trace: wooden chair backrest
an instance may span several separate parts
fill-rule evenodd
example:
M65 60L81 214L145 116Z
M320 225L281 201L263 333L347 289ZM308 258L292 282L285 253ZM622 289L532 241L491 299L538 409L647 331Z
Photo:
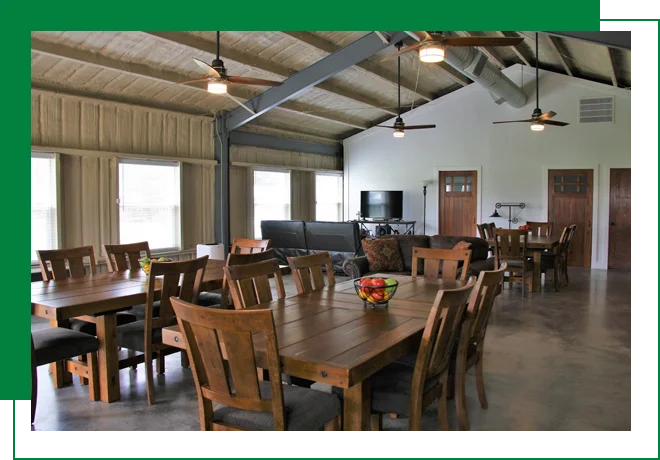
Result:
M105 244L104 248L108 270L114 272L127 270L136 271L141 269L139 261L144 251L146 257L151 258L151 254L148 241L126 244Z
M80 278L85 276L84 258L89 258L90 268L90 273L96 274L96 263L93 245L74 248L53 250L40 250L36 251L40 266L43 280L61 280L69 278Z
M555 251L555 254L562 257L567 256L568 252L569 240L571 231L571 227L565 227L562 231L559 241Z
M270 240L260 240L241 238L234 238L231 249L231 253L248 254L262 252L269 248Z
M228 406L249 411L269 412L273 414L275 430L286 430L286 422L284 414L283 395L277 339L271 310L250 310L238 311L211 309L197 306L173 297L172 302L180 329L183 333L187 344L187 350L197 391L200 410L200 421L202 430L213 430L213 402ZM271 398L262 398L256 366L268 370L270 383ZM258 362L253 346L253 334L259 334L265 345L266 351Z
M570 231L568 235L566 252L568 256L568 254L572 246L573 236L574 238L577 228L577 226L578 225L574 224L569 227Z
M501 287L507 267L507 263L502 263L498 269L493 271L481 271L474 286L468 302L467 314L470 324L466 332L470 339L470 343L473 343L484 338L486 333L486 329L495 298L501 291Z
M195 303L197 302L207 262L209 256L204 256L196 259L174 262L152 262L149 272L148 287L145 314L145 340L151 340L151 328L156 327L166 327L177 323L170 300L172 296L178 297L185 301ZM153 306L157 281L160 286L160 306L158 316L153 315ZM162 279L156 279L162 275Z
M498 227L495 231L495 245L496 249L495 254L496 267L504 260L524 260L527 246L528 234L527 230L502 229Z
M488 240L487 239L489 238L487 234L488 229L488 224L483 223L485 224L476 224L477 228L480 238Z
M418 259L424 259L424 277L428 279L438 279L440 266L442 263L442 280L456 280L458 276L459 261L463 261L461 274L459 279L464 281L467 280L472 250L449 250L441 249L421 248L413 247L412 270L412 278L417 277L418 269Z
M328 279L328 285L332 286L336 283L332 261L328 252L322 252L311 255L296 257L287 257L288 264L291 269L298 294L302 294L325 288L325 283L323 275L322 267L325 266Z
M439 396L441 391L440 378L447 373L453 351L461 329L467 307L467 302L475 282L473 276L465 287L453 290L439 290L426 323L416 360L412 382L410 417L411 421L416 414L421 414L422 409ZM437 379L438 384L434 385L425 385L431 379ZM426 386L427 391L423 391Z
M244 254L236 253L230 253L226 261L226 266L232 266L252 264L257 262L261 262L266 260L275 259L275 253L273 249L269 249L262 252L248 253ZM221 308L225 308L232 303L230 301L231 295L227 278L225 277L223 280L221 292L222 293L221 300Z
M495 236L495 229L497 228L495 223L493 222L487 224L489 230L489 234L488 232L489 238L494 238Z
M269 280L269 275L273 276L275 280L278 298L284 298L285 294L279 262L275 259L272 259L247 265L224 266L225 277L227 280L234 305L237 310L257 305L261 303L273 301Z
M527 221L526 224L529 228L529 232L534 236L548 236L552 235L552 231L553 227L552 223L548 222L535 222Z

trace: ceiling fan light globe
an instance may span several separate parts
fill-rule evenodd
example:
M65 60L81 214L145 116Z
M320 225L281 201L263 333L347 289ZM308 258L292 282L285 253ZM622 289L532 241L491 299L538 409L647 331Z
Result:
M533 122L530 127L531 130L534 131L543 131L544 129L544 124L539 122Z
M401 138L405 137L405 133L403 130L399 129L398 129L393 132L393 137L396 138Z
M210 93L217 94L226 94L227 92L227 85L225 82L221 81L213 80L209 80L208 83L207 87L207 91Z
M422 46L419 50L419 58L421 62L428 63L435 63L443 61L445 57L445 52L444 47L438 44L432 43Z

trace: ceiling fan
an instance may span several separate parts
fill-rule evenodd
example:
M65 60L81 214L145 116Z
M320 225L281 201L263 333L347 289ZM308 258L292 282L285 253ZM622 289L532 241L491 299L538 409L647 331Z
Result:
M550 119L557 115L554 111L543 113L539 107L539 84L538 69L539 71L538 62L538 33L536 33L536 107L533 112L531 119L510 121L505 121L493 122L493 124L514 123L531 123L530 127L532 131L543 131L546 124L560 127L569 125L569 123L550 120Z
M207 81L207 91L214 94L226 94L239 104L251 112L255 113L228 93L228 83L262 86L280 86L282 82L253 78L234 76L229 76L223 62L220 58L220 32L216 31L216 57L210 65L194 57L193 60L199 67L205 71L207 75L205 77L179 82L179 84L188 84L203 81Z
M403 138L405 135L405 130L426 129L435 128L437 125L420 125L406 126L401 117L401 90L400 75L401 65L400 56L398 56L398 100L397 113L398 115L395 121L393 126L381 125L375 125L378 127L394 129L393 137L398 138ZM400 49L403 43L399 42L396 46Z
M445 52L445 47L449 46L468 47L473 47L486 46L490 47L501 46L514 46L522 43L523 37L489 37L485 36L477 37L449 37L441 32L436 32L416 31L414 32L407 32L411 37L415 38L418 42L396 52L389 54L380 61L386 60L404 53L418 49L419 57L420 61L428 63L436 63L444 60Z

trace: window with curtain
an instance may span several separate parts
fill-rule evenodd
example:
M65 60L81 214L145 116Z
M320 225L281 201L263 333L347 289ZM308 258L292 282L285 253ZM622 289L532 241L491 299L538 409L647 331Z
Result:
M254 238L261 239L261 220L289 220L291 213L291 198L290 175L290 171L259 170L255 170L253 182L254 208Z
M151 250L166 249L181 249L181 203L180 166L178 162L121 160L119 164L119 235L121 244L143 241L148 241Z
M36 250L56 249L58 244L57 187L57 160L55 154L32 153L31 162L31 261L37 261Z
M334 174L316 173L316 221L343 221L343 179L341 174Z

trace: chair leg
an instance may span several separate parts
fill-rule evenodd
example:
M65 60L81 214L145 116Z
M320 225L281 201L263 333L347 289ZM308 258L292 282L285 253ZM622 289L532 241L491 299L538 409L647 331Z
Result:
M447 408L448 384L448 374L443 379L442 388L442 392L438 401L438 418L440 430L449 431L449 424Z
M555 292L559 292L559 279L558 281L559 275L559 264L555 263L553 271L553 280Z
M154 394L155 392L153 380L153 354L150 349L144 354L145 364L145 372L147 392L147 401L149 405L154 404Z
M89 377L89 397L91 401L98 401L100 398L100 385L99 380L98 361L97 352L87 354L87 365Z
M455 400L459 429L462 430L469 430L469 424L466 404L465 383L467 367L467 358L460 350L456 360L456 366L454 374L455 384Z
M87 385L88 383L88 379L82 376L79 376L79 383L82 385ZM77 357L79 361L85 363L87 362L87 356L85 355L81 355Z
M378 413L379 414L371 414L371 430L374 431L382 431L382 414Z
M325 431L340 431L341 429L341 423L340 418L339 416L328 422L325 426Z
M160 374L164 374L165 372L165 354L159 351L157 354L157 373Z
M478 396L480 403L482 409L487 409L488 405L485 388L483 373L483 341L477 347L477 361L475 367L475 373L477 390Z
M181 362L182 369L183 368L189 368L190 366L188 355L186 350L183 350L181 353L181 358L180 356Z

